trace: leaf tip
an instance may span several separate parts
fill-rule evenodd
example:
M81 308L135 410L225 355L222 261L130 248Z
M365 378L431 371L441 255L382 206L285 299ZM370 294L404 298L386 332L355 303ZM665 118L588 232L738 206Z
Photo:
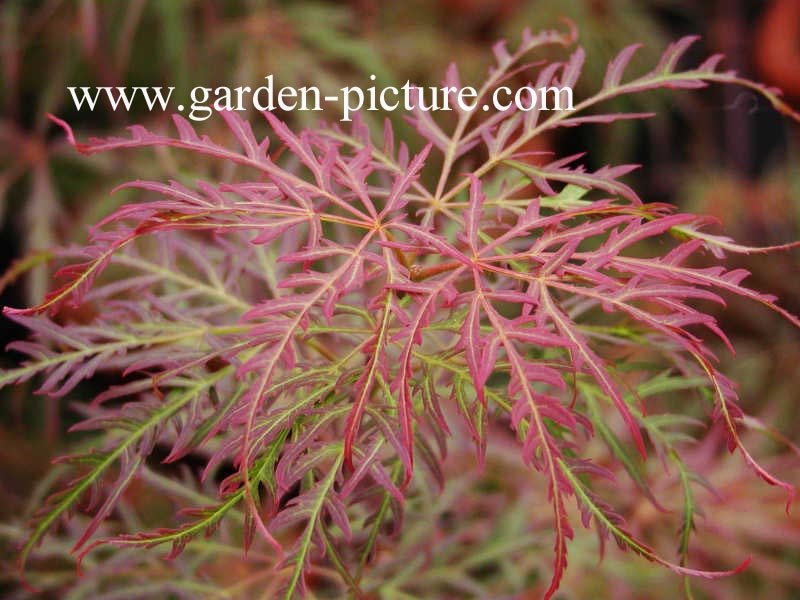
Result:
M68 142L82 154L87 154L87 146L84 144L78 143L74 135L74 133L70 125L65 121L48 112L46 115L49 120L64 130Z

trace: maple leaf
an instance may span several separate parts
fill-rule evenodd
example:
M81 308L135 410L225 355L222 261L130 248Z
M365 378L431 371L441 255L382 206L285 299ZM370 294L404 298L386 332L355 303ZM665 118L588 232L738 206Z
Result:
M631 80L624 73L638 46L628 47L612 60L599 90L568 111L512 110L484 116L459 109L452 130L421 109L410 117L425 146L413 155L387 122L380 140L356 117L348 131L332 125L295 132L269 112L262 115L272 132L261 139L237 112L221 112L234 144L217 143L176 114L174 136L132 125L127 136L78 143L68 124L51 116L83 154L162 146L228 163L230 181L133 181L122 186L138 197L95 225L84 248L55 250L54 258L70 263L57 274L67 280L36 307L3 310L31 334L11 347L24 356L20 365L0 373L0 386L41 378L38 391L59 399L102 370L122 378L80 408L83 419L75 428L100 432L98 448L71 457L81 474L55 492L35 519L20 558L22 566L44 536L86 499L92 516L72 548L81 559L101 544L134 549L169 544L174 558L196 539L235 519L245 549L261 539L273 547L276 585L288 599L310 588L312 571L323 566L357 597L365 595L363 571L382 562L376 550L388 528L402 536L403 513L430 484L448 489L445 466L448 446L465 430L475 445L479 470L493 442L489 432L501 426L516 440L520 463L541 477L552 512L554 561L546 598L552 597L563 578L573 529L566 506L574 496L585 524L631 551L685 576L720 577L743 569L710 572L688 567L689 537L697 510L681 445L688 437L669 428L687 424L687 415L650 415L648 403L653 394L702 389L715 401L710 417L724 424L729 445L760 478L794 496L794 487L762 466L745 446L738 431L747 418L737 403L734 384L719 372L706 334L730 342L703 303L734 294L766 306L800 327L800 321L768 296L743 285L747 272L719 264L726 252L761 252L796 247L749 248L704 230L707 221L664 204L648 204L623 180L635 165L611 165L588 171L577 154L536 166L525 161L525 144L549 130L652 116L593 112L598 104L613 97L663 88L699 88L711 83L734 83L754 89L782 112L800 120L773 90L719 69L719 56L682 71L678 63L695 38L684 38L669 47L653 70ZM166 449L165 464L200 459L204 486L216 485L217 498L183 507L184 522L148 531L106 534L103 529L130 483L143 473L156 448ZM633 534L613 505L594 488L594 480L625 476L665 515L641 465L653 454L676 468L684 489L681 564L674 564ZM528 54L546 45L569 47L577 40L570 31L525 32L515 50L500 42L476 104L520 72L535 71L536 86L574 85L581 75L586 53L577 48L562 62L526 63ZM60 322L56 316L74 304L95 308L89 323ZM596 436L606 446L613 471L588 459L588 446ZM635 352L652 357L653 366L627 361ZM446 83L461 84L456 65L447 70ZM652 241L671 246L648 256ZM465 576L463 587L481 587Z

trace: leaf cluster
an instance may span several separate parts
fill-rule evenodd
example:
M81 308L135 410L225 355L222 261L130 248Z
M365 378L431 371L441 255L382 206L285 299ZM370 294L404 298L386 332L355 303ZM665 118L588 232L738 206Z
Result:
M141 548L169 545L173 557L229 520L238 519L245 549L257 540L274 554L274 583L287 599L309 589L366 598L384 586L364 573L382 563L392 535L403 537L406 506L447 485L447 449L461 435L471 440L479 470L498 431L513 439L533 485L543 485L551 510L553 560L548 599L563 580L576 503L582 523L619 546L681 574L713 578L739 571L709 571L689 567L690 536L698 510L692 490L698 480L681 456L696 429L690 415L659 413L659 397L689 393L698 409L723 425L729 445L759 477L794 494L794 487L762 467L740 441L743 414L732 382L718 371L709 337L729 341L706 306L732 293L755 301L800 324L773 299L743 285L745 270L727 270L720 262L726 253L763 251L708 232L708 219L642 200L622 179L634 164L587 170L576 156L532 160L525 145L543 132L652 116L597 112L596 105L614 97L662 88L699 88L713 82L745 85L797 120L775 91L719 69L719 55L685 70L678 63L695 38L672 43L653 70L632 78L625 71L638 46L629 47L610 63L600 90L568 111L517 110L493 114L457 112L450 126L419 110L409 120L429 145L413 157L388 123L380 140L358 119L348 131L328 125L295 133L271 113L262 115L272 132L262 138L238 113L221 113L231 138L213 141L176 114L174 136L132 125L128 137L78 142L67 124L53 117L82 154L160 146L211 157L233 167L229 181L133 181L122 186L140 191L143 201L126 204L92 228L87 246L55 252L69 264L57 274L65 281L36 307L3 311L32 334L12 347L28 360L0 375L0 386L42 377L38 392L60 398L100 371L117 375L119 381L80 408L86 417L74 429L98 433L95 449L63 459L75 466L75 477L52 495L37 516L20 558L23 565L40 539L79 506L92 515L72 549L81 559L98 546ZM167 528L115 532L111 517L132 482L159 463L200 463L199 479L216 486L216 497L201 505L184 505L181 518ZM622 475L662 511L641 466L651 455L678 476L685 492L678 561L669 561L637 535L600 489ZM530 73L533 86L575 86L586 55L579 46L562 62L526 64L531 52L546 46L572 47L575 31L525 32L515 50L501 42L494 47L495 63L479 90L478 104L518 72ZM611 465L591 459L597 440L608 448ZM461 86L455 64L447 71L445 86ZM89 308L88 321L69 318L74 307Z

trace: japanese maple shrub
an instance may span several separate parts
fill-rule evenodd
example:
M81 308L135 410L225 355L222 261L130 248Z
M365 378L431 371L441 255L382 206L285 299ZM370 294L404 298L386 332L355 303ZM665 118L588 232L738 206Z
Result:
M435 113L416 111L410 119L428 145L413 157L388 124L379 141L358 118L348 127L324 126L295 133L271 113L262 114L272 133L262 139L237 112L220 113L231 133L225 144L198 133L183 117L174 115L175 138L132 125L129 137L78 142L67 124L53 117L83 154L161 145L231 164L228 181L133 181L120 187L138 190L143 201L124 205L93 228L87 246L56 251L65 283L34 308L5 308L5 315L30 330L31 340L12 344L28 361L0 375L3 386L41 376L39 392L59 399L99 372L115 374L119 381L79 407L84 418L74 429L96 432L92 446L64 459L76 469L37 513L20 557L23 566L39 542L78 507L89 513L72 548L77 557L171 544L173 558L224 525L246 548L256 544L267 557L266 586L288 599L312 589L317 596L373 597L400 567L391 560L392 547L404 539L403 515L426 488L449 485L442 468L455 437L471 439L479 470L500 431L516 441L519 461L530 468L528 486L541 486L550 502L553 545L548 599L557 590L565 572L576 504L583 525L638 555L686 576L716 577L732 573L694 569L689 559L691 534L698 509L692 489L700 479L681 457L697 431L688 415L658 412L653 399L678 390L724 427L730 449L765 482L785 488L790 502L794 487L763 468L740 442L745 416L738 406L734 383L718 371L708 335L729 343L713 317L700 308L732 294L753 300L800 326L797 318L742 283L748 273L720 265L726 253L760 252L708 231L709 220L644 200L621 180L635 165L585 169L578 155L529 161L527 143L555 129L653 116L595 112L605 99L662 88L699 88L713 82L747 85L795 120L800 117L780 100L776 91L719 69L720 55L685 70L678 62L695 39L687 37L670 46L654 69L634 78L623 73L638 46L627 47L610 64L599 92L562 111L459 112L451 128ZM641 467L652 456L663 463L664 475L679 475L685 500L679 507L679 555L672 561L626 524L604 479L627 478L660 510ZM525 64L531 52L546 45L573 46L576 32L525 32L515 51L501 42L494 47L495 63L478 92L478 104L520 72L531 73L533 86L574 86L582 70L584 51L578 47L562 62ZM157 529L130 530L115 511L130 485L138 479L171 497L183 515ZM199 463L191 478L157 475L159 463ZM444 84L460 87L458 69L450 67ZM423 538L419 550L437 554L437 540ZM598 442L607 449L605 464L591 458ZM69 317L73 307L85 307L81 319Z

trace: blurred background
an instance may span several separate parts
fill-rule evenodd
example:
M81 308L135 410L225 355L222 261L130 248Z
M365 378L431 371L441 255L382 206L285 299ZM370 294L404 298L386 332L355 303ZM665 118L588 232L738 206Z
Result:
M374 73L376 85L439 85L449 61L457 60L464 83L478 85L491 61L491 43L503 37L515 44L522 30L560 27L559 16L575 21L589 59L575 96L582 99L600 86L607 62L626 44L645 43L633 67L652 65L669 42L688 33L702 35L689 60L721 51L740 74L782 88L791 104L800 107L800 0L494 0L316 1L196 0L108 2L97 0L5 0L0 5L0 269L1 304L17 306L35 303L50 285L50 273L42 262L49 247L85 241L86 227L111 211L126 195L109 196L109 189L130 178L163 178L165 157L157 152L118 153L87 158L77 154L44 115L52 112L71 124L79 138L114 135L135 122L159 131L169 126L168 114L145 111L139 102L130 113L105 107L79 113L72 105L65 86L176 86L175 97L187 98L192 86L257 85L270 73L280 85L316 85L324 89L367 84ZM624 162L644 165L627 179L644 200L677 204L684 210L715 215L727 234L748 245L777 245L800 238L800 127L774 113L765 102L743 88L713 87L702 91L648 94L618 101L617 110L658 112L656 119L601 128L569 129L539 142L538 148L561 155L586 150L589 167ZM708 547L731 563L752 553L754 564L743 577L699 587L698 597L800 599L800 520L786 517L773 490L743 472L736 458L720 458L717 487L724 491L706 525L719 543ZM14 540L52 458L65 446L65 429L71 418L66 408L32 395L33 385L23 385L0 394L0 523L1 590L24 598L13 573ZM740 383L743 407L799 443L800 335L785 322L745 302L733 301L718 317L739 351L735 360L722 351L725 371ZM599 567L591 538L579 538L573 546L568 574L560 598L675 598L674 577L612 553ZM800 254L787 252L769 256L731 257L727 265L751 270L750 287L775 294L795 314L800 313ZM295 112L278 115L295 127L312 126L318 114ZM400 111L390 114L398 135L420 146ZM4 320L0 324L0 346L24 334ZM213 176L217 167L196 163L167 166ZM772 461L796 472L798 463L778 453ZM197 127L211 134L221 125L212 119ZM15 357L3 354L0 367L12 364ZM749 513L761 504L771 506L754 517Z

